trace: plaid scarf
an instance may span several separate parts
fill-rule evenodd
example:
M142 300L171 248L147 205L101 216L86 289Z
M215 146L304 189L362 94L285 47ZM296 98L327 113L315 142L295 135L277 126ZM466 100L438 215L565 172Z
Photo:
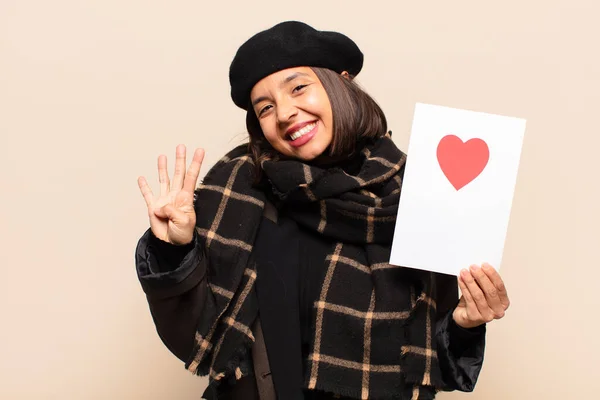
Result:
M299 224L337 241L324 261L325 275L319 299L315 303L314 337L305 378L306 388L324 390L355 398L403 398L409 387L413 397L432 392L443 386L435 349L435 279L431 273L394 266L388 263L406 158L387 134L364 147L351 168L331 167L323 168L294 160L264 161L262 166L278 206ZM245 144L232 150L209 171L195 193L197 230L208 260L208 293L202 318L199 322L193 351L185 367L196 375L209 375L209 385L232 382L252 373L252 363L249 354L254 338L251 327L258 314L258 303L255 287L257 273L251 255L266 199L265 190L252 185L254 164Z

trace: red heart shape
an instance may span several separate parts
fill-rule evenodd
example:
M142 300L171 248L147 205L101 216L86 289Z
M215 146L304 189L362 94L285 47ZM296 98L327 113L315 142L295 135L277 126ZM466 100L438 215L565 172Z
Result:
M474 138L464 142L455 135L446 135L440 141L437 148L437 156L438 162L444 174L457 191L472 181L483 171L487 164L489 159L489 149L485 141L478 138Z

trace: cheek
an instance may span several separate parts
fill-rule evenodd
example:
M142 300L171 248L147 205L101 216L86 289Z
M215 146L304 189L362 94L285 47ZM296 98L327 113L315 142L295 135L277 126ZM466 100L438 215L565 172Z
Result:
M312 108L314 112L318 112L322 114L330 107L329 102L327 97L320 93L311 93L306 99L306 104Z
M319 116L326 123L330 123L332 116L331 106L327 95L324 90L313 94L307 97L306 102L307 106L310 107L311 113Z
M270 119L272 118L267 118L259 121L261 128L262 131L264 135L267 140L268 141L272 143L277 137L277 131L276 124Z

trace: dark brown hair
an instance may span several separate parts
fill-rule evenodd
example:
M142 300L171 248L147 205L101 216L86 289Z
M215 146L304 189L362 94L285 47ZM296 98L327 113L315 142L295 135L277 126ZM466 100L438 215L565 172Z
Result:
M323 86L331 104L333 121L333 141L323 154L331 158L347 158L354 154L360 144L370 139L374 139L383 136L387 131L387 120L382 110L372 97L365 92L354 80L352 76L343 76L331 70L323 68L311 67ZM262 174L261 161L271 159L278 159L282 156L272 147L264 136L253 107L249 107L246 116L246 125L250 138L249 147L255 162L255 174L256 182L260 181Z

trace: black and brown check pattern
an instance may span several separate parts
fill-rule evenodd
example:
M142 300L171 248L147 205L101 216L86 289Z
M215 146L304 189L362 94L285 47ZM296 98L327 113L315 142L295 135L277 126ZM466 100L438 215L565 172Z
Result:
M359 162L359 167L319 168L291 160L267 161L262 164L271 189L281 210L289 217L318 234L335 239L337 244L323 259L326 272L319 299L315 301L314 337L305 378L306 386L360 399L377 398L426 398L442 385L434 342L436 305L435 296L435 280L431 274L388 265L389 256L406 158L387 135L365 149L353 162ZM234 381L250 373L249 347L255 340L250 328L259 311L255 290L256 270L249 261L265 202L265 193L251 185L253 164L245 146L240 146L229 153L211 169L196 192L197 231L204 245L209 267L209 292L202 320L199 324L194 351L185 366L192 372L209 376L212 383L228 380Z
M429 291L418 290L411 272L388 264L384 261L389 255L384 246L362 246L338 243L326 260L327 268L320 296L314 305L316 314L314 339L310 356L310 369L305 377L306 387L340 393L346 396L359 399L382 398L393 398L403 393L404 397L395 398L428 398L434 391L432 376L437 380L437 355L434 346L436 305L429 286Z
M186 364L187 369L197 374L209 376L211 380L219 381L226 377L230 379L238 379L250 372L251 366L247 356L248 346L255 341L250 328L255 318L258 308L256 297L253 292L257 272L247 263L253 247L254 237L260 222L264 205L264 194L250 186L253 162L244 147L240 146L221 159L209 172L195 194L195 203L197 219L197 231L204 244L209 263L209 291L205 304L204 317L199 324L193 354ZM241 358L240 364L234 368L228 367L228 361L236 357Z

